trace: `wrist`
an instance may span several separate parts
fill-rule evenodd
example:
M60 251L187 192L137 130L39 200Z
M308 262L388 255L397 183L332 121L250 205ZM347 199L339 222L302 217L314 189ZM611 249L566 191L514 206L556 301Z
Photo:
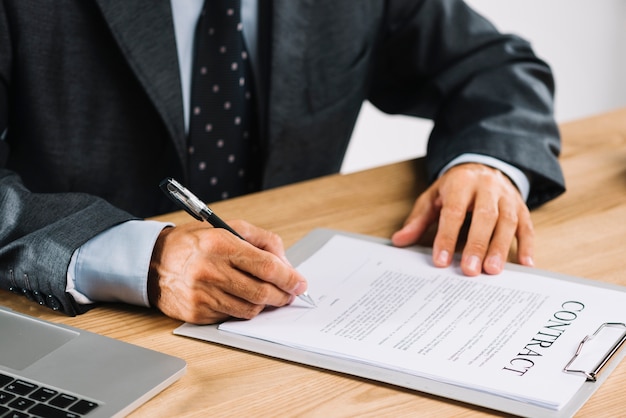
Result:
M171 232L172 228L170 227L165 227L159 234L155 242L150 261L149 266L147 280L147 288L148 300L151 307L158 309L161 292L160 293L159 277L159 268L165 247L164 243L167 235Z

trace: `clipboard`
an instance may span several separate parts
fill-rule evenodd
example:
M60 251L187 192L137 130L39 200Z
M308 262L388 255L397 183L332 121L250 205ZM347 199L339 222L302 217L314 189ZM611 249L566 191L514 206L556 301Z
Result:
M279 359L380 382L499 411L519 416L552 418L573 416L594 393L626 355L626 350L621 350L626 338L626 325L621 323L603 323L599 328L583 339L571 360L564 359L563 371L569 373L583 373L588 379L569 403L559 410L554 410L493 394L417 376L399 371L386 369L358 362L306 351L259 339L219 330L217 325L203 326L184 324L175 330L173 334L197 338L200 331L203 340ZM338 234L388 245L391 241L375 237L329 229L320 228L312 231L287 250L288 259L296 267L318 250L332 237ZM623 333L610 347L606 353L600 353L592 368L583 370L573 367L585 348L589 346L588 342L592 340L607 327L615 328L623 325ZM626 288L606 283L534 269L532 271L547 277L620 291L626 293ZM507 263L507 269L523 271L530 268L514 264ZM430 254L429 249L417 247L416 251Z

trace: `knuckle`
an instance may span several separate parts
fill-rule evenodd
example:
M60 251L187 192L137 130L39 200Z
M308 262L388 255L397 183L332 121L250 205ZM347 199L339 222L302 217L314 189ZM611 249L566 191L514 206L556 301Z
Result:
M260 273L262 278L271 277L275 277L279 272L279 266L273 257L261 257L263 258L256 261L257 268Z
M187 305L189 309L194 310L202 304L202 300L201 296L202 292L196 291L190 291L186 296Z
M475 208L473 213L473 217L476 217L484 219L497 219L498 217L502 217L503 213L499 211L497 207L488 205L489 206L482 206Z
M219 234L227 231L207 229L207 235L202 236L197 242L196 246L202 251L208 254L217 254L223 252L225 248L223 239Z
M513 210L504 210L500 212L500 216L499 217L501 221L507 224L518 224L519 220L519 218L517 212Z
M272 292L271 285L266 283L262 283L254 289L253 293L252 293L250 301L256 304L265 304L270 298Z
M237 316L243 319L251 319L258 315L263 309L265 307L262 305L247 304L246 307L241 310L239 315Z
M518 227L518 232L530 238L534 238L535 234L533 226L531 222L521 222Z
M489 247L487 242L480 240L482 241L475 241L467 244L467 248L466 249L468 254L481 255L485 255Z
M200 324L206 321L203 315L200 315L200 313L196 311L188 311L187 313L183 315L184 320L193 324Z
M268 231L268 239L273 243L276 245L278 245L282 246L283 244L282 238L276 233L271 231Z
M183 304L183 306L179 306L180 318L187 322L193 323L195 324L206 323L207 319L201 306L190 303L188 304Z
M459 235L455 235L453 231L439 229L436 234L435 239L434 245L439 248L449 248L454 246Z
M442 217L446 219L452 219L458 221L464 221L466 214L466 207L456 204L449 204L442 207L441 213Z

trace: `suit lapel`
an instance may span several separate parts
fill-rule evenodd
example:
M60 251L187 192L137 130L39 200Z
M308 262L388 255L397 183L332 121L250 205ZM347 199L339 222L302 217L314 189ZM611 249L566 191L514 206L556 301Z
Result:
M162 118L173 140L181 161L186 162L184 122L181 87L176 46L170 0L95 0L99 6L106 21L123 54Z
M271 46L269 67L269 92L270 112L279 115L293 108L293 94L302 89L306 82L306 66L305 62L308 44L307 34L308 18L311 12L310 1L278 0L273 0L271 14L271 32L269 39Z
M258 100L258 115L259 131L262 141L267 140L267 129L268 95L270 83L270 71L272 47L272 30L273 26L272 21L272 13L273 7L272 0L258 0L258 18L259 26L257 36L258 64L258 69L257 74L259 78L256 84L256 88Z
M289 144L297 140L287 141L286 127L293 125L293 120L309 117L306 96L308 86L306 71L307 28L311 5L311 0L261 0L260 4L265 6L272 5L265 8L265 26L260 26L265 29L261 33L261 51L265 53L266 60L262 66L265 70L264 76L265 87L263 91L265 108L263 114L266 157L263 183L265 188L276 183L276 177L289 176L294 167L288 163L291 158Z

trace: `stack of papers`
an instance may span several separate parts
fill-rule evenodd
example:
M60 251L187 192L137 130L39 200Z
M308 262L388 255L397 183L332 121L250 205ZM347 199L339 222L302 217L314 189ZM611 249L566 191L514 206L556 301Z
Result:
M408 249L401 249L337 234L297 268L309 281L309 292L318 306L313 308L298 300L288 307L267 310L252 320L227 322L220 325L219 330L323 355L404 373L557 411L568 403L587 380L581 373L567 373L562 370L575 353L581 341L605 322L626 322L626 292L548 277L533 269L508 269L500 275L471 277L462 275L458 266L445 269L433 267L430 254Z

